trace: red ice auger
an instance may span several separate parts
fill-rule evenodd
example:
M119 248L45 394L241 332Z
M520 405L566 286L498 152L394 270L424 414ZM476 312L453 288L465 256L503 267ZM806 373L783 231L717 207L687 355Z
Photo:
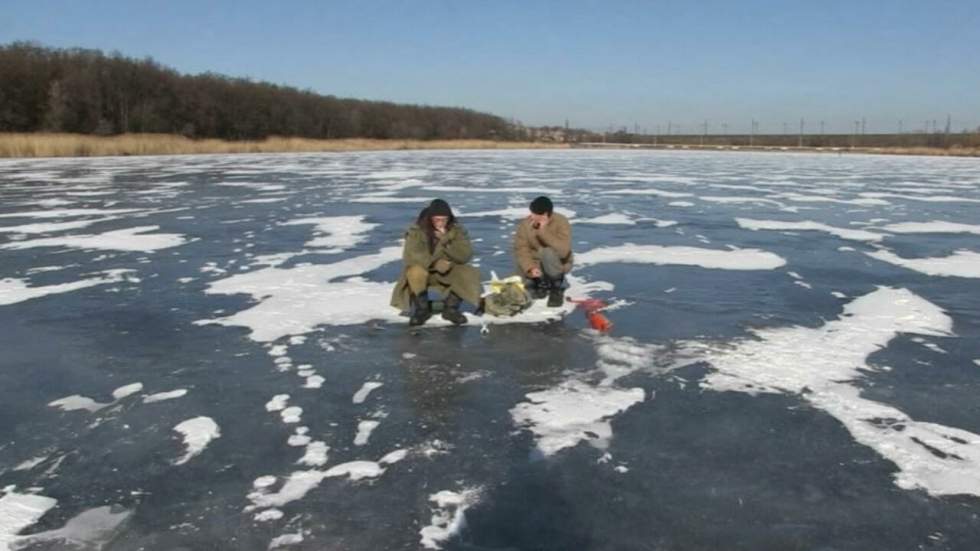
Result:
M582 308L591 328L604 333L612 330L613 324L601 311L607 307L606 303L600 299L575 299L567 298L568 301L577 305Z

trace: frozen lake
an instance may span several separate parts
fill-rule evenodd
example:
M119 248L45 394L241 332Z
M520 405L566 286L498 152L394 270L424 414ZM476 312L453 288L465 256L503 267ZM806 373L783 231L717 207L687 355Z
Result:
M980 535L980 161L967 159L789 154L622 151L438 152L0 160L0 549L155 549L740 550L976 550ZM531 198L546 193L572 221L577 264L568 296L605 299L615 330L604 336L589 330L581 311L534 309L518 320L472 318L463 329L434 322L416 331L387 304L400 270L400 237L423 205L437 196L449 201L470 233L484 279L511 274L510 237Z

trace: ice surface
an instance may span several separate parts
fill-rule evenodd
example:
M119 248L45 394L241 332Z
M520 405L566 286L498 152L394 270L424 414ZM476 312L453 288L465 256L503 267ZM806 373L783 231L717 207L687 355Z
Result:
M0 160L0 313L2 349L0 448L0 495L54 496L59 503L0 530L18 548L30 529L49 536L130 511L106 538L73 536L79 547L195 549L229 543L240 549L399 548L547 549L626 548L647 544L683 550L821 548L974 550L977 539L980 422L972 414L980 378L980 296L975 292L980 178L975 160L853 155L574 150L570 151L457 151ZM514 319L475 315L460 329L437 316L418 329L387 304L400 266L403 230L432 198L443 197L464 217L483 275L512 273L511 237L533 194L546 193L572 218L576 261L565 296L602 299L615 326L609 335L596 334L575 304L549 310L541 299ZM172 434L171 428L204 414L215 424ZM144 238L171 235L175 246L145 250ZM38 549L66 547L67 538L34 541Z

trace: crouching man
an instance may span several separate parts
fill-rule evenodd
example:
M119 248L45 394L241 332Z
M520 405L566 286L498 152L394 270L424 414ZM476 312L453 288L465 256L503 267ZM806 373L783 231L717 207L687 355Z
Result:
M476 306L480 300L480 272L467 264L472 256L472 246L465 228L457 222L448 203L440 199L434 199L422 212L415 223L406 230L403 254L403 272L392 294L391 305L403 311L410 311L410 326L423 325L431 316L431 305L428 293L429 287L437 290L444 298L443 318L457 325L465 324L468 318L459 311L461 300Z
M555 213L550 199L542 196L533 200L529 206L530 214L517 227L514 239L514 253L516 263L521 274L530 281L529 287L533 296L538 299L548 297L548 307L558 307L562 305L564 297L565 276L572 268L573 257L571 249L571 229L568 219L560 213Z

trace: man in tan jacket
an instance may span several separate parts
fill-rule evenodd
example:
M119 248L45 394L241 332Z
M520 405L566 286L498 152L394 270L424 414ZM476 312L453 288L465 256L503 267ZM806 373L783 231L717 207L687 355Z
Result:
M518 225L514 238L514 255L520 273L531 281L532 295L536 298L548 297L548 307L558 307L562 305L564 296L564 276L571 270L573 259L571 248L571 227L566 217L555 212L551 201L548 197L540 196L530 203L530 215Z

